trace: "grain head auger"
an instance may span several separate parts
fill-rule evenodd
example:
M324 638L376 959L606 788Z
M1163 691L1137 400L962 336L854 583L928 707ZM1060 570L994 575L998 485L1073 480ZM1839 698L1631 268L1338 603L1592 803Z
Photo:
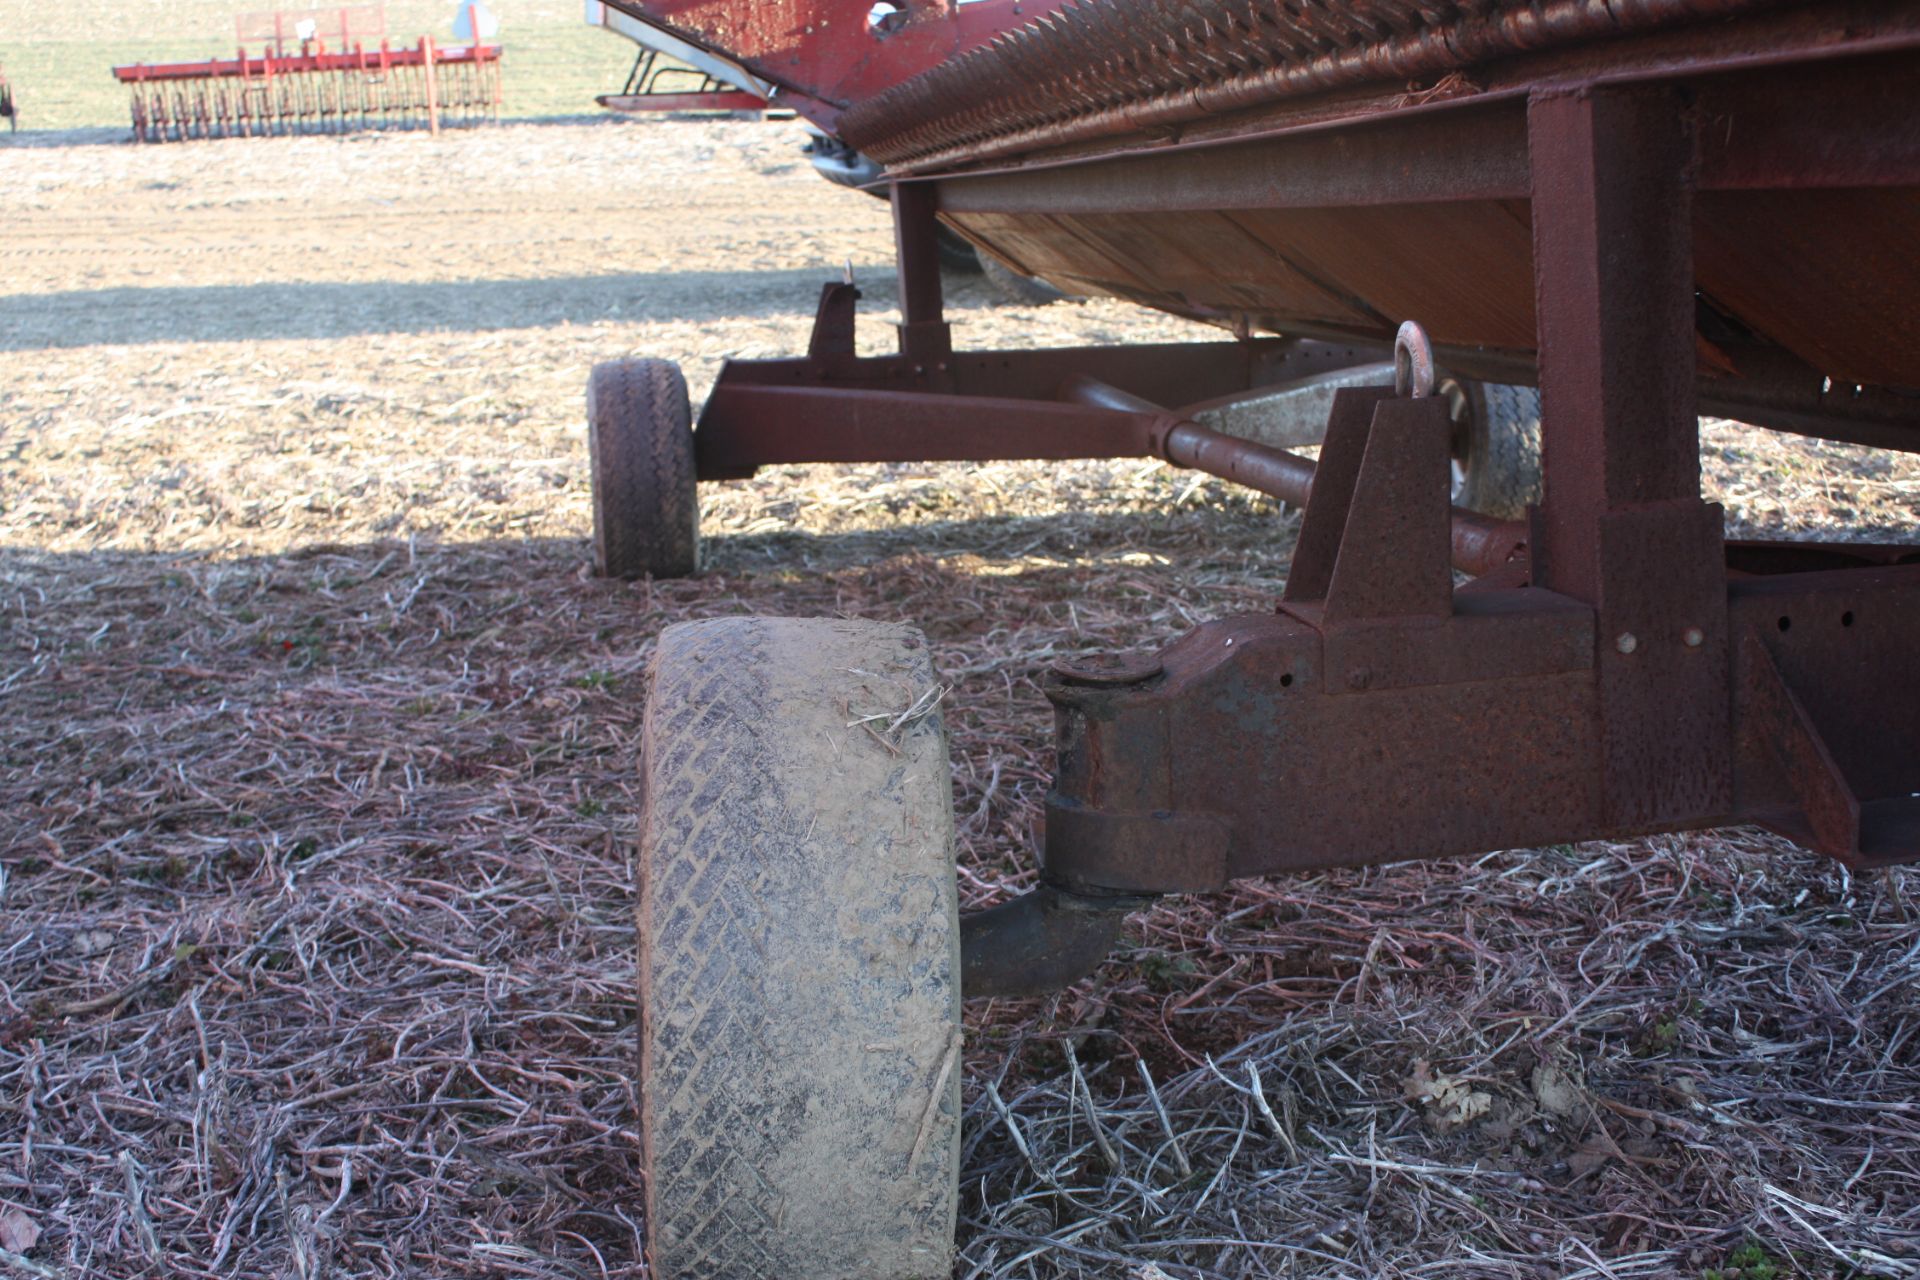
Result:
M441 47L429 36L408 47L392 47L386 38L384 9L378 5L298 12L274 11L241 15L237 20L239 46L234 58L166 64L137 64L113 67L115 77L130 88L132 133L140 141L342 133L370 129L439 128L497 119L501 100L501 46L476 38L464 45ZM469 31L481 29L469 7Z
M1212 891L1234 878L1753 822L1861 868L1920 853L1920 546L1732 540L1700 489L1698 415L1709 411L1785 432L1920 451L1920 4L1890 0L979 0L911 0L866 20L866 1L618 0L619 6L775 85L775 98L886 167L897 235L901 322L893 355L856 355L854 285L825 283L806 353L727 363L694 425L681 377L665 360L602 365L589 383L597 558L608 574L685 574L697 568L697 485L780 463L1148 457L1222 476L1304 507L1286 590L1263 609L1202 624L1164 650L1062 660L1049 679L1058 749L1034 892L985 914L956 919L946 754L924 642L909 630L856 622L730 619L673 626L661 637L644 737L645 798L639 849L643 1110L650 1243L657 1275L945 1275L956 1198L958 998L1057 987L1097 964L1127 911L1159 894ZM935 228L944 225L1022 274L1216 323L1224 342L1018 351L956 350L943 314ZM1286 451L1315 416L1318 465Z

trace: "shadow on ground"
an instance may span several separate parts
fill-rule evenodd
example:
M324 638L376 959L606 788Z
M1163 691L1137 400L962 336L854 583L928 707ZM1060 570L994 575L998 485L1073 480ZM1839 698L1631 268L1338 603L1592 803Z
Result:
M0 297L0 351L173 342L218 342L286 339L321 340L373 334L512 330L605 322L709 323L725 319L812 315L821 285L838 276L829 269L673 271L405 283L321 282L263 282L243 285L119 287ZM868 263L857 267L869 313L898 304L890 263ZM970 277L954 279L947 310L965 313L994 305L983 288L971 288Z
M164 342L334 339L368 334L523 329L609 321L674 321L698 323L728 318L810 313L825 271L793 270L745 275L732 271L647 272L526 279L483 279L410 283L309 282L236 285L76 290L0 299L0 349L14 350Z

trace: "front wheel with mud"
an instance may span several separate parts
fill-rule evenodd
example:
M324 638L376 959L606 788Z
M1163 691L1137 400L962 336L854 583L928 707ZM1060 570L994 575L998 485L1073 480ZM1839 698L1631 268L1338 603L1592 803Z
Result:
M660 637L642 739L645 796L637 858L642 1120L649 1259L656 1277L886 1277L890 1280L949 1275L957 1192L960 1060L958 935L948 754L930 658L917 630L869 622L742 617L672 625Z

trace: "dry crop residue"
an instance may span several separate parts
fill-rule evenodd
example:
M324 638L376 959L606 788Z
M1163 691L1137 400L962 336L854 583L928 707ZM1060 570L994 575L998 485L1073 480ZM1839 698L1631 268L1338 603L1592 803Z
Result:
M592 362L634 354L681 358L697 401L722 358L800 352L819 283L854 261L870 350L888 338L890 238L881 204L817 180L786 125L606 121L423 135L123 147L45 140L0 150L0 714L0 1101L0 1205L20 1265L79 1275L640 1275L630 889L636 749L650 643L667 621L752 611L866 616L924 626L948 694L965 903L990 902L1027 884L1051 724L1035 680L1058 654L1159 642L1212 615L1270 606L1298 523L1263 499L1151 463L785 468L702 492L711 571L696 581L625 586L588 577L582 391ZM1766 1258L1810 1274L1912 1274L1920 1232L1920 885L1909 872L1859 879L1751 831L1557 848L1251 885L1141 915L1113 964L1059 999L970 1009L961 1275L1686 1276ZM1739 530L1790 537L1860 530L1911 538L1920 470L1910 459L1711 424L1703 453L1711 486ZM959 339L975 346L1171 340L1206 332L1113 303L997 309L977 283L955 282ZM1420 1074L1484 1105L1439 1124Z

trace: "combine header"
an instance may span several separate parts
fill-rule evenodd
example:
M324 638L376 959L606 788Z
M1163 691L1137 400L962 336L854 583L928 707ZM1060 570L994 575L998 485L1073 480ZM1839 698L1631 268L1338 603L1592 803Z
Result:
M430 37L422 37L414 47L394 49L386 39L384 9L376 5L304 12L273 11L241 15L236 22L241 45L234 58L188 63L115 66L114 77L130 87L132 127L137 140L154 142L198 138L340 133L371 129L426 127L436 133L442 126L496 119L501 101L500 46L475 40L466 45L440 49ZM470 6L465 16L469 30L480 30ZM249 42L261 51L249 55Z
M926 642L908 629L858 621L724 618L668 628L659 641L646 717L638 849L641 1119L653 1275L947 1276L959 1154L959 999L1057 989L1096 966L1128 913L1161 894L1214 891L1233 879L1751 823L1861 869L1920 857L1920 548L1913 540L1737 541L1701 488L1699 415L1920 453L1920 3L1904 0L907 0L863 15L847 0L617 0L629 12L775 86L775 98L883 167L896 223L900 321L894 354L859 356L853 283L826 282L805 353L725 364L695 426L679 370L662 359L601 365L588 385L597 555L605 573L661 576L697 569L697 485L789 463L1147 457L1220 476L1305 508L1284 593L1154 650L1064 659L1047 679L1058 752L1033 892L981 914L956 917L949 769ZM1118 348L972 350L956 347L943 311L937 233L945 226L1021 274L1215 323L1227 341ZM1313 416L1318 463L1285 451Z

